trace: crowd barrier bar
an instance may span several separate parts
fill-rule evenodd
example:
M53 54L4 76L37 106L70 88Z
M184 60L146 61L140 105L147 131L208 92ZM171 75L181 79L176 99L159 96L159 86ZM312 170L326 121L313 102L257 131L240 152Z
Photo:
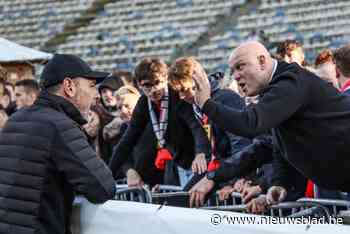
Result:
M129 201L139 202L146 203L152 203L152 196L150 192L147 188L119 188L118 190L117 188L116 194L114 200Z
M299 202L309 204L319 204L327 207L331 207L332 212L331 215L336 216L338 215L341 208L345 208L346 210L350 210L350 202L345 200L341 200L325 199L304 198L303 198L296 200Z
M350 202L342 200L316 199L303 198L295 202L286 202L270 206L268 210L264 215L270 215L276 217L295 217L310 216L319 217L324 216L328 221L331 216L338 216L340 208L346 208L346 210L350 210ZM170 205L184 207L189 207L189 193L181 191L183 189L179 186L165 185L160 185L157 190L157 192L151 192L146 185L142 188L130 188L125 184L116 184L117 190L115 200L132 201L157 204L162 205ZM242 203L242 199L240 194L236 192L233 192L230 198L221 202L217 193L213 196L208 198L202 209L224 211L241 212L246 213L246 205ZM330 206L332 211L330 213Z

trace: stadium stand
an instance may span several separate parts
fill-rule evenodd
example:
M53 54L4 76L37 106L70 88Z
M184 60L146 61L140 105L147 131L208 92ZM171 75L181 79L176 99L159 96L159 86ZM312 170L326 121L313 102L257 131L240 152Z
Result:
M63 31L65 25L69 24L81 16L81 14L87 10L95 0L76 0L68 1L46 0L0 0L0 16L2 19L0 23L0 35L3 35L6 39L11 40L29 47L40 49L50 38Z
M168 60L176 48L195 41L202 33L208 30L209 24L216 20L215 16L220 15L235 4L239 4L243 1L214 0L172 1L146 0L148 1L118 1L105 5L105 10L88 26L79 29L78 34L68 38L67 43L59 46L58 51L67 53L72 52L81 56L100 68L108 70L115 68L131 69L136 62L145 57L152 56L158 56Z
M350 2L339 0L335 1L313 0L311 1L305 0L263 0L257 9L239 17L237 25L228 25L227 29L222 34L213 36L208 45L204 46L199 49L198 56L208 70L221 70L226 68L225 64L231 49L243 40L256 39L260 39L264 42L263 38L259 38L263 32L266 38L272 47L275 43L288 39L295 39L303 43L306 53L306 58L309 62L313 61L318 52L326 48L335 48L348 41L348 26L347 22L350 16Z
M0 21L0 33L6 38L26 46L65 53L72 53L80 56L88 61L96 68L110 71L115 68L131 70L140 59L150 56L157 56L169 61L180 55L191 54L196 55L209 71L227 69L226 61L229 51L243 40L252 39L261 39L272 49L277 42L290 38L296 39L302 42L306 51L306 59L311 62L318 52L325 48L334 48L344 43L348 38L348 26L347 22L350 16L350 2L345 0L328 1L324 0L263 0L259 1L249 0L178 0L174 1L166 0L118 0L111 1L101 0L74 0L70 1L46 0L0 0L0 14L4 20ZM48 48L47 42L62 32L76 20L84 16L94 4L102 4L102 10L97 11L89 23L80 27L52 48ZM247 4L252 2L256 4L252 7L246 8Z

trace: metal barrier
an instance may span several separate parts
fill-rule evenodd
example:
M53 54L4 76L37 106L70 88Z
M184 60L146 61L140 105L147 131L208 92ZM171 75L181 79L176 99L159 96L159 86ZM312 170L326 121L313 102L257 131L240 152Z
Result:
M303 198L295 202L286 202L271 206L268 209L263 215L267 215L277 217L325 217L328 222L330 217L339 215L339 211L350 210L350 202L342 200L314 199ZM158 186L156 192L151 193L147 186L143 188L130 188L125 184L118 184L115 200L132 201L181 207L189 207L189 192L183 192L181 187L177 186L163 185ZM214 193L213 195L209 196L205 204L202 209L227 211L240 212L246 212L246 205L242 203L242 199L239 193L234 192L229 199L222 201L219 198L218 193Z
M117 184L116 186L117 190L115 200L132 201L147 203L161 204L165 203L169 205L180 206L180 202L171 202L178 197L182 197L181 200L183 201L188 200L187 196L186 199L183 196L182 188L178 186L164 185L158 185L156 194L151 192L148 185L143 186L143 188L131 188L126 184ZM176 192L178 194L171 194ZM155 200L153 202L153 196ZM188 194L186 193L185 197Z
M165 185L159 185L154 193L163 193L178 192L182 192L183 190L181 186Z
M119 179L115 180L115 183L118 185L122 185L127 184L127 179L125 178L121 178L123 179Z
M189 192L183 192L181 187L177 186L173 186L161 185L157 191L152 193L152 199L155 204L163 204L175 206L185 207L189 207ZM232 193L231 198L220 202L217 192L215 195L209 196L204 206L207 207L219 207L233 205L237 205L242 204L242 200L239 193Z
M318 203L302 202L296 201L298 202L286 202L275 205L270 206L266 212L262 215L268 215L276 217L325 217L327 222L329 221L330 215L329 209L323 204ZM233 192L230 198L224 201L220 201L217 194L213 197L209 198L204 208L202 209L215 210L229 211L236 212L246 212L246 205L242 203L242 199L240 193ZM342 203L343 206L346 203Z
M163 184L163 188L161 185L160 189L161 188L159 192L152 193L152 200L154 204L159 204L183 207L189 207L189 194L190 193L181 191L181 187L175 186L164 186ZM231 198L223 201L220 201L217 192L213 195L208 197L205 204L203 205L206 207L220 207L220 208L232 205L238 205L242 204L241 194L237 193L232 193Z
M219 199L219 195L220 194L216 193L210 196L206 202L205 206L207 207L216 206L225 206L236 205L240 205L243 203L242 200L240 193L234 192L232 192L230 197L229 199L223 200L223 201Z
M350 202L345 200L340 200L320 199L302 198L298 200L298 202L306 204L317 204L322 205L326 207L331 210L331 215L335 217L338 216L340 211L349 210L350 210Z
M116 184L117 191L121 189L129 188L128 187L128 185L126 184Z
M264 215L268 215L276 217L285 217L293 215L301 211L306 207L301 204L296 202L284 202L279 204L270 206L267 212L264 213Z
M286 203L281 203L277 205L273 205L269 207L269 209L263 214L266 215L270 215L276 217L285 217L291 214L297 213L305 208L305 205L295 202L284 202ZM215 210L230 211L246 213L247 204L242 204L224 205L220 205L202 207L204 208L202 209ZM238 197L237 193L236 196Z
M329 210L325 207L319 204L311 204L296 202L284 202L279 204L271 206L269 209L269 211L268 215L280 217L289 217L293 218L302 217L313 217L318 218L325 217L325 221L328 222L330 218L330 214Z
M146 188L130 188L126 187L123 185L117 185L117 191L115 196L115 200L130 201L146 203L152 203L152 196L150 191Z
M324 221L329 222L331 216L329 211L326 207L322 206L316 206L314 207L308 208L292 214L287 217L289 217L293 218L302 217L324 217L327 219Z
M182 187L178 186L168 185L157 185L159 186L154 186L157 188L152 188L152 193L162 193L177 192L181 192L183 191ZM128 185L125 183L119 183L121 184L116 184L117 189L123 189L128 188ZM150 190L149 186L147 185L144 186L144 187L149 190Z

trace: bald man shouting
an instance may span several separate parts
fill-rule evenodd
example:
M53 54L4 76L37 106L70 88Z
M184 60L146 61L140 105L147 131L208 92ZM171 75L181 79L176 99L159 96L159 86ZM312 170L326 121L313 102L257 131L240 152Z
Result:
M263 45L257 42L249 42L241 45L233 51L229 59L229 63L232 75L247 96L259 95L259 103L250 105L243 111L230 108L219 104L210 99L210 87L204 72L198 74L194 77L197 89L195 100L205 114L223 129L241 136L252 137L272 129L278 145L284 157L277 161L276 179L273 186L269 190L267 194L267 203L273 204L281 201L285 198L290 186L287 182L288 172L285 168L287 162L318 185L328 189L350 192L350 98L340 93L335 88L312 73L302 68L295 63L289 64L272 59L269 53ZM192 199L198 203L202 200L201 194L212 188L213 184L207 181L204 185L194 187L192 191Z

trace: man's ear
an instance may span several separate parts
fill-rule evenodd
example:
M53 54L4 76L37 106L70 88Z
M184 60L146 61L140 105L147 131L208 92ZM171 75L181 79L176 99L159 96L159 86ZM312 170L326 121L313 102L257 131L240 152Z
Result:
M71 78L65 78L62 83L63 89L64 94L68 97L71 98L75 96L76 95L77 89L76 85Z
M36 93L32 92L31 91L30 96L32 103L34 103L37 98L38 95Z
M258 59L259 64L261 68L261 70L264 70L266 67L266 57L263 55L259 55L257 59Z
M335 67L336 73L336 78L339 79L341 75L341 73L338 67L337 66Z

